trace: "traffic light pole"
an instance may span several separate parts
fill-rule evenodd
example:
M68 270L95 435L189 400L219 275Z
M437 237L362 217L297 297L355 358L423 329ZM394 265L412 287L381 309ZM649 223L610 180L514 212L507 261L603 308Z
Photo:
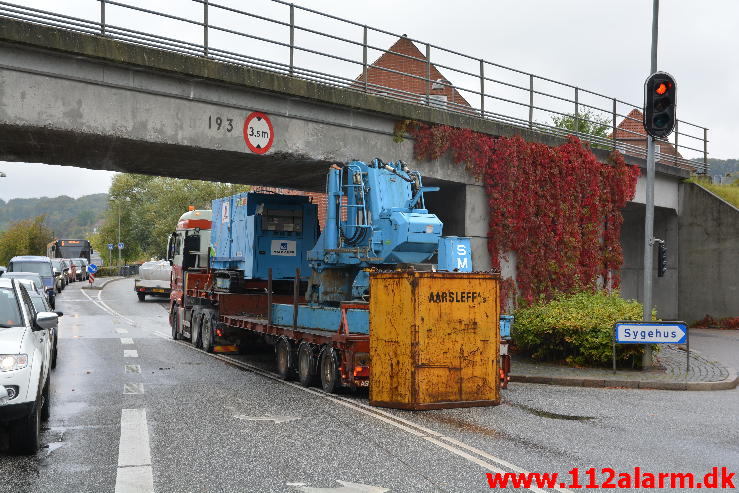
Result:
M655 148L653 136L647 135L646 199L644 249L644 279L643 288L644 292L643 301L643 321L652 321L652 288L653 266L653 250L654 202L655 162ZM653 0L652 38L651 47L651 69L650 74L654 74L657 70L658 22L659 0ZM644 351L642 361L643 369L650 369L653 365L653 356L651 346L647 345Z

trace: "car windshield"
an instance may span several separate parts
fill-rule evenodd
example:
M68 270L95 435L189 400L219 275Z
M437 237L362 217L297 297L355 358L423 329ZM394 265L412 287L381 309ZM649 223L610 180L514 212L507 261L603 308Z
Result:
M83 262L80 260L72 260L72 262L74 265L79 267L83 265Z
M52 260L52 264L54 268L60 271L61 271L65 268L61 260Z
M39 274L42 276L52 276L51 267L50 262L31 262L17 261L12 263L13 271L20 272L31 272Z
M5 327L3 328L18 326L22 325L19 307L13 290L6 288L0 288L0 327Z
M19 279L26 279L32 281L35 285L38 290L43 291L44 289L43 281L41 279L38 275L22 273L8 273L4 276Z

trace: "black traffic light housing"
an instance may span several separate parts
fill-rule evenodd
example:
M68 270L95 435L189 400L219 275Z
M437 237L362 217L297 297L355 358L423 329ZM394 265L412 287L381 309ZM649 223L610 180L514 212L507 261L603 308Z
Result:
M658 277L664 277L667 270L667 250L664 241L660 241L658 244L658 254L657 267L658 271L657 273Z
M648 77L645 83L644 116L643 124L646 132L654 138L666 138L673 130L677 121L676 112L676 83L674 79L670 74L663 72L657 72Z

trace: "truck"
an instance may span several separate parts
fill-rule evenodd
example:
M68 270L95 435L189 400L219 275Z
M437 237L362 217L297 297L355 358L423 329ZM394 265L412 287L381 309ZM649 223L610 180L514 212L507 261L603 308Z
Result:
M249 192L214 200L211 210L192 210L182 216L169 240L168 257L173 267L169 317L173 340L183 339L208 352L242 352L257 340L274 345L276 370L282 379L297 378L303 386L318 384L329 394L343 388L369 387L370 368L369 325L370 272L403 269L468 273L472 271L470 239L442 236L442 222L425 208L424 195L439 188L422 186L422 176L401 161L386 163L376 158L369 162L355 161L330 166L327 177L327 204L325 229L320 231L317 206L304 196Z
M139 268L138 274L134 281L134 291L137 295L139 301L144 302L147 295L166 297L170 297L171 287L171 278L172 268L169 262L165 260L144 262Z

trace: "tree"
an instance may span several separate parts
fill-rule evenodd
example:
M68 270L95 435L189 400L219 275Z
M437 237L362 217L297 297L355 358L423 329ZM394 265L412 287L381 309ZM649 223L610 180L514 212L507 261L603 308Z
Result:
M109 202L104 221L97 234L92 238L93 246L105 255L107 243L118 243L118 226L120 217L120 240L126 244L121 256L125 261L140 260L150 257L164 257L168 236L175 229L178 218L192 206L198 209L211 209L211 200L250 190L249 186L224 183L129 174L119 174L114 177L109 192ZM117 260L117 252L113 251L113 257Z
M20 255L46 255L46 250L47 246L53 239L52 231L45 225L45 216L41 215L34 218L19 221L12 223L4 233L0 237L0 265L6 265L12 257Z
M578 114L577 120L574 114L555 116L552 117L553 125L556 127L568 130L574 133L576 131L581 134L588 134L597 137L609 138L612 123L610 119L604 116L600 116L589 110Z

